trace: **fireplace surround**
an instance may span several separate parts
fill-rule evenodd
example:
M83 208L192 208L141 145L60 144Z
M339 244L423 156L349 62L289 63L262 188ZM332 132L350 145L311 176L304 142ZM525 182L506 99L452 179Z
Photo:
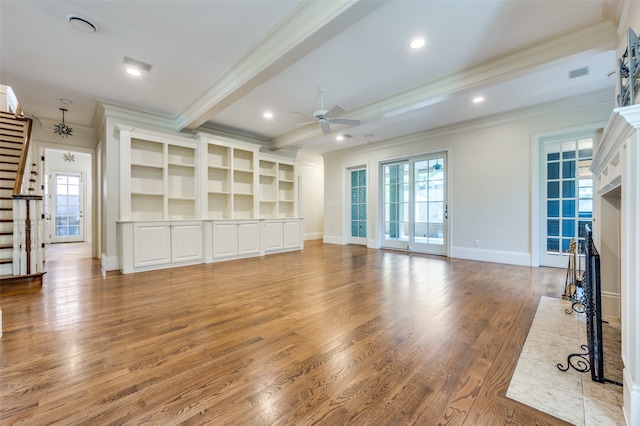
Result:
M623 370L623 409L627 425L640 425L640 343L638 336L640 329L640 292L638 288L640 280L640 172L640 105L629 105L614 110L600 140L596 145L591 169L596 179L596 198L594 230L597 246L610 248L611 253L619 253L619 257L609 264L611 279L619 279L620 291L620 310ZM618 205L614 202L612 208L612 200L619 200Z

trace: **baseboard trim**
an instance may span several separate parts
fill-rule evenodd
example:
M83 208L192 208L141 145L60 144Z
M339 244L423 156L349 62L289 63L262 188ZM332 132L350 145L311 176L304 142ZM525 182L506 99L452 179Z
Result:
M640 386L634 380L630 373L628 368L623 369L623 411L627 425L636 425L640 424Z
M304 238L305 241L310 240L316 240L323 239L323 234L322 232L319 232L315 233L305 233L303 238Z
M343 238L340 236L323 235L323 243L331 244L344 245Z
M529 253L516 252L493 250L468 248L464 247L451 247L451 257L455 258L479 261L517 265L522 266L531 266L531 254Z
M620 294L606 291L601 291L602 305L602 314L609 317L620 319L621 315L620 309L621 303L621 299Z
M118 270L120 269L119 260L117 256L109 257L107 256L103 253L101 256L101 267L102 271L111 271Z

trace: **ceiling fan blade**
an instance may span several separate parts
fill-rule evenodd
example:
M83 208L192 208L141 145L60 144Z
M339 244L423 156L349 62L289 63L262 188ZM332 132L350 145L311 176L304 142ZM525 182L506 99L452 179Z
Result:
M323 119L319 121L320 125L320 126L322 129L323 133L327 134L331 133L331 130L329 125L327 121Z
M327 118L332 118L337 116L341 114L346 111L344 108L338 105L336 105L330 110L328 111L323 115Z
M289 111L292 113L304 116L308 118L313 118L311 119L315 118L311 115L306 113L295 111Z
M360 120L352 119L336 118L330 119L331 124L332 123L348 125L354 126L360 124Z

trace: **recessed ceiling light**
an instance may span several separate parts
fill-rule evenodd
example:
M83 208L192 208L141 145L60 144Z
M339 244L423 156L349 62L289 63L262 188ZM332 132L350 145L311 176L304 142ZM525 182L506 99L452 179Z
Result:
M422 38L417 38L413 40L412 40L410 44L410 47L413 49L417 49L423 47L425 44L425 40Z
M68 105L72 104L72 101L68 99L64 98L62 98L61 97L60 102L66 105Z
M268 111L266 112L264 112L263 116L265 119L269 119L273 118L273 113L272 113Z
M339 135L337 136L336 137L336 141L340 142L344 140L344 136L343 135Z
M484 97L478 96L480 97L476 97L473 99L473 103L481 103L485 100Z
M87 33L93 33L97 31L97 26L88 19L78 15L74 14L70 14L66 16L70 23L74 28Z
M125 56L122 61L126 68L127 73L136 76L140 76L142 71L150 72L152 68L152 65L143 62L135 59L130 58Z

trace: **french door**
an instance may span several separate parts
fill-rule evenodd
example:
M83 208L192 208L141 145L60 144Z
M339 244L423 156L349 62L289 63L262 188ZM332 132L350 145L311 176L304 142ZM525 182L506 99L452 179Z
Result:
M592 226L593 214L594 180L590 167L592 162L594 137L590 136L576 135L577 136L545 141L541 146L542 162L543 170L541 176L541 227L540 244L541 250L540 265L565 268L568 263L568 254L573 240L579 253L584 253L584 238L585 226Z
M355 244L366 245L367 243L367 191L367 185L366 168L359 168L348 170L350 185L350 233L349 244Z
M383 218L384 230L382 246L440 255L447 255L447 219L448 215L447 194L447 175L446 152L383 164L381 172L383 198Z
M76 172L64 172L58 171L52 173L52 178L49 182L51 193L51 202L49 208L53 216L53 222L50 226L51 238L51 243L64 242L80 242L84 241L83 228L83 184L82 173Z

